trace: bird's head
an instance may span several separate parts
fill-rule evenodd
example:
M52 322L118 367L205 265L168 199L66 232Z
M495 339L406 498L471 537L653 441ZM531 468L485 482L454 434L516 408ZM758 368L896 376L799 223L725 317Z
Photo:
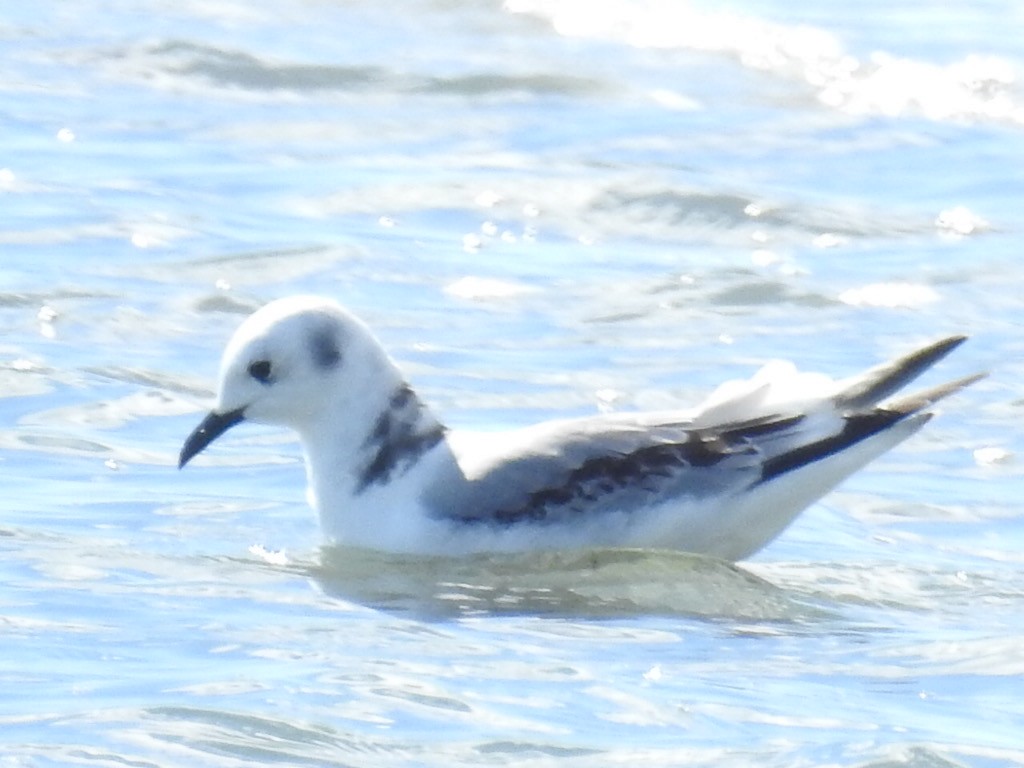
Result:
M232 337L222 357L216 406L185 441L178 461L181 468L220 435L243 420L292 428L304 434L312 425L327 418L346 418L346 412L360 405L372 410L376 394L386 398L400 380L399 374L367 327L335 302L317 297L301 296L272 301L245 320Z

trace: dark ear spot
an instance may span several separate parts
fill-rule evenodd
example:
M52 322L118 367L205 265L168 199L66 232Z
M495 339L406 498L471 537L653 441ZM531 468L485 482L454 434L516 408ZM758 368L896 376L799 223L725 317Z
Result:
M322 369L328 369L337 365L341 359L341 353L338 340L335 333L330 328L320 328L313 331L308 340L310 350L315 364Z

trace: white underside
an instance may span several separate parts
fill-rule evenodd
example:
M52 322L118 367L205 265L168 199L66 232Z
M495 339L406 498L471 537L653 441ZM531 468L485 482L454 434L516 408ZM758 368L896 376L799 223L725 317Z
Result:
M411 472L372 493L372 506L345 504L342 499L317 498L311 487L310 502L319 511L323 530L332 543L407 553L456 555L484 552L506 552L603 547L664 548L734 560L749 557L778 536L806 507L840 483L845 478L919 429L927 418L924 414L901 422L838 453L786 473L766 483L718 497L682 497L650 506L629 510L578 515L565 522L552 523L525 521L507 525L440 519L415 501L422 497L423 479L436 476L429 456Z

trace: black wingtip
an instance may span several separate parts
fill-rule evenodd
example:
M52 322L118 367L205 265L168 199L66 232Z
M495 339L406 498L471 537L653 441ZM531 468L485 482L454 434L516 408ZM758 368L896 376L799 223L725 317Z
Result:
M905 418L904 414L879 410L846 417L842 430L821 440L802 444L793 449L767 459L762 466L761 482L765 483L779 476L839 453L857 443L887 429L897 422Z
M893 402L882 404L885 410L906 415L919 411L932 405L942 399L954 394L971 385L987 377L989 373L981 372L964 377L924 390L912 393Z
M969 338L965 335L955 335L940 340L893 361L870 369L837 397L837 402L842 408L855 411L872 406L899 390L958 347Z
M778 476L837 454L858 443L894 427L900 422L912 422L919 427L932 418L933 414L925 410L943 398L952 395L986 377L988 373L977 373L908 395L894 401L888 401L879 406L845 413L843 429L821 440L801 445L792 450L769 458L763 465L761 482L766 482ZM952 337L929 347L909 357L923 356L924 362L917 362L917 368L908 378L912 378L961 343L967 337ZM901 384L909 380L905 377L900 380Z

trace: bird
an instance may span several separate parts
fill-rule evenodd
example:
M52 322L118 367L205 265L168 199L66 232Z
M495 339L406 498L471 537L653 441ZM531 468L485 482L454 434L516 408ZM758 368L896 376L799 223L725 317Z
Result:
M455 430L443 426L411 386L367 325L333 299L303 295L272 300L244 320L223 351L215 406L182 444L179 470L226 431L243 422L282 426L297 431L304 452L308 500L329 543L388 552L453 556L560 549L629 548L675 550L731 561L745 560L777 537L806 508L858 469L917 432L932 416L931 405L984 377L978 373L900 397L898 391L966 340L962 335L948 337L844 380L798 371L792 363L771 361L746 380L728 380L692 409L648 412L619 412L553 420L506 431Z

